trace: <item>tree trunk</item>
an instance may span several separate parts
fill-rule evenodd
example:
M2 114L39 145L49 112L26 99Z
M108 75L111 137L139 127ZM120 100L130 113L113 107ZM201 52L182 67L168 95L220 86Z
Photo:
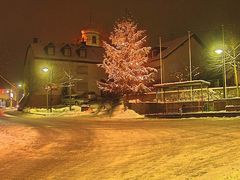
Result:
M127 104L128 106L128 95L126 94L124 95L122 100L124 100L122 102L124 106L124 110L125 112L128 108Z

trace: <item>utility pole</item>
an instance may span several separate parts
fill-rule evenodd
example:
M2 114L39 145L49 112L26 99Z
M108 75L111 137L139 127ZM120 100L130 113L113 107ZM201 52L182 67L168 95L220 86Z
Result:
M69 82L68 81L69 85L69 97L70 101L69 108L70 112L72 110L72 106L71 102L72 96L72 78L70 74L70 71L69 74L69 80L68 78Z
M239 52L235 52L239 49L240 45L239 43L237 46L232 45L231 49L228 53L228 51L225 51L225 55L226 59L229 58L231 59L229 60L233 63L234 77L236 88L236 94L238 98L240 96L239 87L238 77L237 64L237 59L240 55L240 53Z
M163 84L163 66L162 51L162 39L160 35L159 40L159 70L160 80L160 84ZM163 100L163 90L161 87L160 96L162 102Z
M189 53L189 80L192 81L192 59L191 44L191 31L188 31L188 43L189 47L188 45L189 49L188 47ZM191 91L190 89L191 93L190 91L191 95L190 93L191 100L192 102L193 98L193 90L191 85Z
M192 60L191 45L191 33L192 32L188 31L188 37L189 49L188 47L189 51L189 80L192 81Z
M49 89L49 85L47 84L46 90L47 94L46 95L46 99L47 111L48 113L49 107L49 91L48 93Z
M236 92L238 98L240 95L239 94L239 90L238 75L236 61L236 50L234 47L233 52L234 62L233 60L234 65L233 63L234 69L234 73L236 88Z
M53 88L53 67L51 64L50 75L50 112L52 112L52 107L53 93L52 94Z
M160 62L159 66L160 70L159 68L160 72L160 84L164 83L163 82L163 68L162 53L162 39L163 38L159 37L159 60L160 58L159 64Z
M222 41L223 51L222 56L223 70L223 75L224 83L223 87L224 85L223 90L223 98L227 98L227 90L226 75L226 70L225 55L225 38L224 29L224 25L222 25Z

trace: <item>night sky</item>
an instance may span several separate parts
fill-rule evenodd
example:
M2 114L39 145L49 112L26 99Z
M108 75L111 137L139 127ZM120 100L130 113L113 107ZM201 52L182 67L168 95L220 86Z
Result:
M125 15L126 8L128 9L142 28L146 30L149 37L149 43L152 45L157 45L158 37L160 34L165 38L169 38L170 36L183 35L186 31L190 30L203 37L208 41L213 39L214 36L220 28L222 23L227 27L235 27L237 30L240 25L240 13L239 9L240 5L240 0L117 0L90 0L86 1L80 0L14 0L4 1L2 0L0 10L0 21L1 25L0 32L0 73L9 79L13 82L17 82L22 80L23 68L23 64L27 46L31 42L33 37L39 37L42 41L65 42L69 42L75 37L79 35L81 29L88 26L91 18L94 25L106 33L105 36L110 32L115 21Z

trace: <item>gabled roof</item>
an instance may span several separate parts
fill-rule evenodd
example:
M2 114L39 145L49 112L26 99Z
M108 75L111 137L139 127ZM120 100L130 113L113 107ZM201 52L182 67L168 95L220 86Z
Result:
M92 63L101 63L103 59L103 57L104 49L101 47L90 46L84 45L77 45L62 43L52 43L36 42L38 43L33 43L29 45L28 51L30 47L31 48L35 59L45 59L56 60L81 62ZM55 48L55 52L54 55L49 55L46 50L49 45L50 45ZM62 50L64 47L71 48L71 56L65 56ZM78 51L80 49L86 49L86 57L80 57Z
M184 35L186 36L176 38L176 39L170 41L164 42L162 44L162 58L164 59L166 58L175 51L179 48L185 43L188 41L188 35ZM200 39L199 39L197 35L192 33L191 36L191 38L193 38L202 46L204 46ZM152 59L153 61L159 59L159 53L158 51L158 56L157 54L154 58L153 56ZM159 51L159 46L152 49L157 49Z

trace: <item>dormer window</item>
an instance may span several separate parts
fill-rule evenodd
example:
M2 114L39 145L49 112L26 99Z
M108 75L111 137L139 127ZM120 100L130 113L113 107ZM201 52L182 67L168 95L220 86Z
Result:
M97 41L96 36L92 36L92 44L97 44Z
M86 58L87 56L87 50L85 46L80 47L77 51L76 51L80 58Z
M86 48L81 48L79 51L79 56L82 58L86 58L87 53L86 52Z
M64 56L71 56L71 47L69 45L65 45L62 49L62 52Z
M69 48L65 48L64 51L64 56L71 56L71 49Z
M53 43L49 43L46 47L46 53L49 55L55 55L55 47Z

